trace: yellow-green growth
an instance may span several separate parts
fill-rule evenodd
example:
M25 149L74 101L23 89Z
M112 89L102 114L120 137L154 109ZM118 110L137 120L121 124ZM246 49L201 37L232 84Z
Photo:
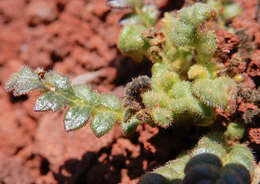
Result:
M119 49L122 53L123 54L132 58L137 61L141 62L143 58L147 49L147 44L145 40L143 39L141 35L143 30L145 29L145 27L141 25L135 25L129 24L125 26L124 26L120 33L118 40L118 44L117 44Z
M236 102L237 88L236 84L231 78L227 77L218 77L220 78L212 79L199 79L194 82L192 86L192 90L193 94L197 97L204 103L209 106L213 107L217 107L223 110L231 112L235 112L234 111L236 107Z
M205 23L212 19L216 17L216 13L215 10L206 4L200 3L195 3L193 6L187 7L180 10L177 17L173 17L168 14L163 18L162 23L164 32L166 35L166 40L178 49L188 50L192 53L195 48L196 52L195 56L197 61L197 62L201 62L205 63L214 53L216 49L216 37L213 30L211 30Z
M191 66L188 72L188 78L191 79L207 78L210 78L211 76L209 70L207 69L208 68L199 64L193 64L195 65Z
M228 125L224 135L225 135L226 138L234 141L238 140L242 138L243 138L245 130L244 124L235 122L230 122Z

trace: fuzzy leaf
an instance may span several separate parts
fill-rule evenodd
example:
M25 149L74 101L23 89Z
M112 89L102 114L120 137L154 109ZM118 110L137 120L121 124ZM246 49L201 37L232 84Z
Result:
M145 18L145 22L151 25L154 25L155 24L157 19L159 15L159 12L157 8L155 7L157 6L151 5L145 5L145 7L144 5L142 9L143 15L144 20Z
M47 84L48 85L52 85L50 86L56 88L54 89L66 95L67 96L74 96L73 90L68 77L64 77L61 75L53 71L52 71L45 73L45 81Z
M152 110L152 118L155 122L157 124L163 127L168 127L173 120L173 113L169 110L165 108L163 108L157 107Z
M100 95L98 93L91 91L91 89L85 85L77 85L73 86L73 88L75 95L84 101L87 101L88 104L96 106L100 105Z
M204 153L210 153L215 155L219 157L220 158L224 158L227 153L227 151L224 146L223 142L224 142L223 136L221 134L213 133L215 134L211 134L200 139L197 146L193 149L191 155L193 156Z
M119 111L121 109L121 105L119 99L115 96L108 94L103 94L101 97L101 104L110 109L110 110Z
M151 90L152 91L148 91L142 94L143 103L144 103L146 108L152 108L157 106L166 108L170 105L171 99L169 96L164 93L160 92L155 92Z
M121 127L124 134L128 135L134 132L136 129L139 123L139 120L134 116L130 118L127 122L123 122L122 120L121 125Z
M159 91L163 89L166 93L167 92L171 89L172 85L179 81L180 81L179 76L177 73L168 71L164 71L164 72L157 73L153 75L152 80L152 86L153 90Z
M70 131L78 129L84 126L87 122L90 116L91 110L91 108L90 107L86 107L74 106L75 107L71 107L66 113L64 120L64 127L66 131Z
M33 108L34 111L48 111L50 110L54 112L58 110L68 103L63 97L56 94L52 92L47 92L47 93L40 96L36 101Z
M123 54L132 58L136 61L141 62L145 54L146 48L147 47L146 44L145 40L142 38L141 34L145 27L141 25L134 25L128 24L124 26L120 33L118 40L118 44L117 44L119 49Z
M231 79L227 77L220 77L213 80L211 79L199 79L194 82L192 86L192 90L193 94L199 98L203 103L212 107L217 107L221 109L225 110L229 112L233 112L235 110L236 104L236 100L237 90L236 83Z
M32 70L31 69L27 67L23 67L20 71L12 75L9 79L5 87L6 91L8 92L13 91L13 94L16 96L28 93L29 92L34 89L40 88L44 88L44 87L37 74L32 72Z
M185 23L186 24L190 24L194 26L194 27L198 27L203 21L207 20L216 16L216 14L212 8L209 5L201 3L196 3L192 6L181 9L178 13L178 14L180 21Z
M188 72L188 77L189 79L204 78L210 78L210 74L208 70L205 66L197 64L193 64L195 65L191 66Z
M224 135L225 135L226 138L234 141L241 139L244 136L245 128L243 123L232 122L231 121L228 125Z
M202 33L202 34L200 33L198 37L199 37L199 41L198 39L199 44L197 46L198 51L202 54L207 55L211 55L215 53L217 47L216 44L216 36L214 32L210 31L206 32L208 33Z
M104 112L96 114L91 122L91 128L96 136L99 137L103 136L105 134L112 128L115 121L115 116L110 112Z
M170 104L169 108L173 113L173 119L175 123L182 123L189 122L195 124L193 125L202 126L207 126L211 125L214 121L215 117L215 113L214 109L206 105L199 101L196 97L192 96L190 97L180 98L171 100L171 104Z
M191 45L192 43L192 38L194 30L193 29L192 25L186 24L182 22L178 21L176 21L175 24L175 28L170 32L169 33L169 38L173 43L175 45L178 47L184 47L184 48Z
M193 96L191 90L191 83L187 81L180 81L182 82L178 82L172 86L171 90L169 92L169 96L175 98L179 99L177 98L191 97Z

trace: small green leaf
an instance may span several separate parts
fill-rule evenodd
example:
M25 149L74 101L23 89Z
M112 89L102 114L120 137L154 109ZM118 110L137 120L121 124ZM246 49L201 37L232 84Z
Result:
M141 122L134 116L130 118L127 122L123 122L122 120L121 125L121 127L124 134L128 135L134 132L139 124Z
M152 74L153 76L157 74L157 75L165 72L172 71L171 66L171 65L163 63L157 62L158 63L154 63L152 67Z
M136 61L141 62L144 56L147 49L147 45L146 41L142 38L142 33L145 29L145 27L141 25L136 25L128 24L124 26L120 33L118 40L118 44L117 44L119 49L123 54L132 58Z
M191 83L187 81L183 81L179 82L176 82L178 83L174 84L169 92L169 96L177 99L182 98L190 97L194 96L192 94L191 87Z
M159 92L155 92L152 90L150 91L148 91L142 94L143 103L144 103L146 108L152 108L157 106L161 107L165 107L166 108L170 105L171 101L171 98L167 95L165 93Z
M223 15L226 20L229 20L234 18L240 14L241 13L241 9L239 3L231 3L227 5L224 5L223 11Z
M169 38L173 43L176 47L181 47L185 48L190 46L192 43L192 38L194 31L192 25L186 24L182 22L176 20L174 30L173 28L171 32L169 32Z
M159 91L163 90L167 93L176 82L180 81L179 75L177 73L168 71L164 71L164 72L157 73L153 75L152 80L152 86L153 90Z
M53 71L50 71L46 73L44 77L45 77L45 82L49 85L50 85L56 89L54 90L56 90L68 96L73 96L74 94L68 77L64 77L61 75Z
M215 32L211 31L206 32L208 33L200 33L198 34L199 40L198 39L199 44L197 45L197 49L201 54L206 55L213 55L215 52L217 47L216 42L216 37Z
M5 87L6 91L8 92L13 91L13 94L16 96L28 93L29 92L34 89L40 88L44 88L44 87L37 74L32 72L32 70L28 67L23 67L20 71L12 75L9 79Z
M47 92L47 93L40 96L36 101L33 108L34 111L46 111L50 110L54 112L58 110L68 103L63 97L55 94L56 93L51 92Z
M163 127L168 127L173 120L173 113L169 110L165 108L163 108L157 107L152 110L152 117L156 124L157 124Z
M119 111L121 109L121 105L119 99L117 97L110 94L103 94L101 97L101 104L110 109L110 110Z
M225 136L226 137L231 140L235 141L240 139L244 136L245 128L243 123L232 122L231 121L228 125L226 130L224 134Z
M210 78L210 74L208 70L205 66L198 64L193 64L195 65L191 66L188 72L188 78L191 79L207 78Z
M159 12L157 8L155 7L157 6L151 5L146 5L142 7L143 18L145 19L145 23L149 23L151 25L155 25L156 22L159 15Z
M203 3L195 3L195 4L189 7L184 8L179 11L178 12L179 19L180 21L185 23L186 24L190 24L194 26L195 27L197 27L206 20L213 18L217 15L216 14L212 8L208 5Z
M73 88L75 95L84 101L87 101L88 104L96 106L100 105L100 95L98 93L91 91L91 90L88 86L84 85L76 85L74 86L73 87Z
M64 120L64 127L66 131L70 131L78 129L84 126L87 122L90 116L91 110L91 108L90 107L86 107L74 106L75 107L71 107L66 113Z
M236 83L231 79L227 77L220 77L213 80L211 79L199 79L194 82L192 86L192 90L193 94L199 98L202 102L209 106L213 107L217 107L224 110L231 112L235 111L236 104L236 100L237 90Z
M112 128L115 121L115 115L110 112L104 112L96 114L91 122L91 128L96 136L99 137L103 136L105 134Z

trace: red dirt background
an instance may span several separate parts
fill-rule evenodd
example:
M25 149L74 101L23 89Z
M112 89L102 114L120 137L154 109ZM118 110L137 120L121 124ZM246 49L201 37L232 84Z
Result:
M146 62L139 64L134 63L129 59L120 55L116 47L116 42L120 29L118 22L125 11L111 11L106 5L106 0L0 0L0 139L0 183L7 184L50 184L54 183L63 184L108 184L112 183L133 184L147 171L173 158L183 149L187 148L197 141L196 134L189 137L183 136L182 142L172 138L181 131L171 129L161 130L147 126L139 127L137 133L127 138L121 132L117 125L106 135L99 139L95 137L88 126L72 133L65 133L62 123L63 112L53 113L38 113L31 111L36 94L25 95L20 97L15 97L4 92L4 85L10 75L24 65L35 67L40 66L46 69L53 69L72 78L79 75L95 71L101 71L99 76L90 82L91 86L101 92L113 92L123 97L123 85L130 81L132 77L142 74L149 74L150 63ZM248 34L253 38L258 50L253 53L253 59L247 68L248 77L256 79L259 75L260 40L259 25L260 19L257 15L256 0L239 0L245 10L240 17L235 19L232 24L237 28L246 28ZM223 53L233 49L236 40L220 31L219 47ZM156 4L164 11L179 9L184 2L180 1L155 0ZM189 143L183 147L183 142ZM220 40L226 36L228 39Z

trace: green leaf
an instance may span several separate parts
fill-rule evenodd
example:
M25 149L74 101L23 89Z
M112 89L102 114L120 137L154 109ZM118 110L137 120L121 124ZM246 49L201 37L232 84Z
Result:
M6 91L8 92L13 91L13 94L16 96L28 93L29 92L34 89L40 88L44 88L44 87L37 74L32 72L32 70L28 67L23 67L20 71L12 75L9 79L5 87Z
M151 25L155 25L156 22L159 15L159 12L156 6L152 5L144 5L142 9L143 17L145 20L145 22L150 24Z
M192 97L193 96L192 94L191 87L191 83L187 81L180 81L182 82L178 82L172 86L171 90L169 92L169 96L177 99L182 98L188 97Z
M193 35L194 31L192 25L186 24L182 22L176 20L174 29L171 30L173 31L170 31L168 36L169 38L173 43L177 47L182 47L186 48L187 47L189 48L192 43L192 39L191 38Z
M109 112L104 112L96 114L91 122L91 128L96 136L99 137L103 136L105 134L112 128L115 121L115 117L113 113Z
M45 77L45 83L46 81L47 85L52 85L50 86L56 88L54 89L62 93L67 96L74 96L73 90L68 77L64 77L61 75L53 71L49 71L51 72L47 72L44 77Z
M232 122L231 121L228 125L226 130L224 134L226 138L227 138L234 141L241 139L244 135L245 131L245 128L243 123Z
M47 92L47 93L40 96L36 101L33 108L34 111L46 111L50 110L54 112L58 110L64 106L69 102L61 96L58 95L52 92Z
M73 88L75 95L84 101L87 101L88 104L96 106L100 105L100 95L98 93L91 91L91 90L88 86L84 85L76 85L74 86L73 87Z
M198 51L202 54L205 55L213 55L215 52L217 47L216 44L216 37L215 32L211 31L206 32L208 33L199 33L199 41L198 39L199 44L197 46Z
M163 71L165 72L160 72L153 75L152 80L152 86L153 90L159 91L163 90L167 93L176 82L180 81L179 75L177 73L168 71Z
M192 86L192 90L193 94L199 98L202 102L209 106L213 107L217 107L224 110L231 112L235 111L236 104L236 100L237 90L236 83L231 79L227 77L220 77L213 80L211 79L199 79L194 82Z
M117 44L119 49L123 54L132 58L136 61L141 62L145 54L147 46L147 44L141 35L145 28L145 27L141 25L136 25L128 24L124 26L120 33L118 40L118 44Z
M134 132L139 124L139 120L134 116L132 117L126 122L122 121L121 124L121 126L123 133L128 135Z
M165 108L163 108L157 107L152 110L152 117L156 124L157 124L163 127L168 127L173 120L173 113L169 110Z
M207 78L210 78L210 74L208 70L205 66L198 64L193 64L195 65L191 66L188 72L188 78L191 79Z
M223 10L223 15L226 20L229 20L234 18L240 14L241 13L241 9L239 3L231 3L227 5L224 5Z
M190 24L194 26L195 27L197 27L202 23L207 20L216 16L216 14L212 8L209 5L201 3L196 3L192 6L184 8L179 11L178 12L179 19L180 21L185 23L186 24Z
M103 94L101 97L101 104L110 109L110 110L119 111L121 109L121 105L119 99L117 97L110 94Z
M152 91L148 91L142 94L143 103L144 103L146 108L152 108L157 106L166 108L170 105L171 101L171 98L169 96L162 92L154 92L154 90L150 90Z
M66 113L64 119L64 127L66 131L70 131L78 129L84 126L87 122L90 116L91 110L91 108L90 107L86 107L74 106L75 107L71 107Z

